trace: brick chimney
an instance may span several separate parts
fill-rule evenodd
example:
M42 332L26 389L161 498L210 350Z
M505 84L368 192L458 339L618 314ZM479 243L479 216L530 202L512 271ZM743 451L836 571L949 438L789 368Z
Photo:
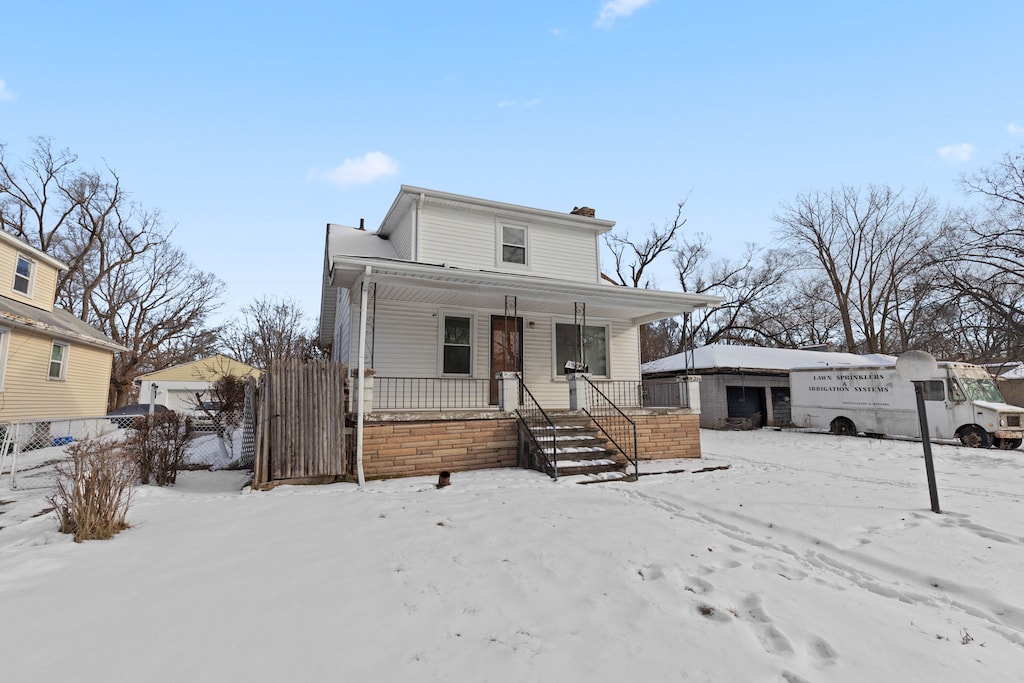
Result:
M595 217L595 209L585 206L580 207L574 207L570 214L593 218Z

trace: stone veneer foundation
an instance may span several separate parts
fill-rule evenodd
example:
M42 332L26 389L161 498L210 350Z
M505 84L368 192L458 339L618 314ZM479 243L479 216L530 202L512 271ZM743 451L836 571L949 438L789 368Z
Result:
M368 414L364 420L363 468L366 479L434 475L442 471L456 472L477 469L517 466L517 444L516 421L504 413L434 413L428 414L406 413ZM686 409L635 409L626 411L637 424L637 442L640 460L700 458L699 414ZM349 459L354 472L354 452ZM354 434L348 441L354 447Z

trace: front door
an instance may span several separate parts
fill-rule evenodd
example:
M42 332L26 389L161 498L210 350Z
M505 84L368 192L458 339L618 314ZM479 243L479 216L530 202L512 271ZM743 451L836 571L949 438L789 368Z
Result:
M491 316L490 377L490 404L495 405L499 404L499 384L496 377L497 373L508 371L522 373L523 367L523 341L522 337L523 323L522 318L517 317Z

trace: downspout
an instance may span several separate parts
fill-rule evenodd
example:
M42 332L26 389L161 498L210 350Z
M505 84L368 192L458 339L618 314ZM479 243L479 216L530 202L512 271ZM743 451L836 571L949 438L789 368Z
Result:
M358 366L358 393L357 397L356 464L358 486L362 489L365 484L363 465L364 400L366 334L367 330L368 281L371 274L371 267L367 265L361 280L359 349Z

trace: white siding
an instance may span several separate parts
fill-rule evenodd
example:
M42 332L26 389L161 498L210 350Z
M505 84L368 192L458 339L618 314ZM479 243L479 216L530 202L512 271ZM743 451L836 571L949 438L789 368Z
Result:
M410 210L406 211L399 219L395 228L388 237L392 244L397 254L398 258L412 260L413 254L412 243L415 219L415 203Z
M383 377L441 377L439 363L440 321L443 314L472 315L474 322L473 377L483 379L491 378L490 355L490 327L492 315L502 315L503 311L495 309L453 309L419 306L412 304L382 301L377 304L375 326L376 342L372 331L368 332L366 362L369 367L372 344L373 366L377 375ZM573 322L569 319L524 314L524 376L526 384L543 407L550 408L568 408L568 385L554 361L552 327L555 322ZM640 380L638 330L628 323L591 320L588 325L606 325L609 329L610 380ZM358 307L351 306L352 333L349 349L353 365L358 357Z
M437 309L389 301L378 301L372 328L368 326L365 364L371 368L371 356L377 375L399 377L435 377L437 372L437 357L438 335ZM350 348L351 366L358 362L359 338L359 308L354 304L351 308L352 330Z
M420 236L420 260L432 263L447 263L455 266L483 270L497 270L590 283L598 281L598 238L595 232L587 229L528 220L523 217L496 217L492 214L427 205L421 211ZM500 264L498 254L498 230L502 221L515 225L528 225L528 268Z
M349 351L352 314L351 298L349 290L340 287L337 291L334 336L333 334L334 343L332 349L332 360L344 363L348 363L351 356Z
M526 327L524 337L524 379L530 390L543 407L560 408L568 407L568 386L560 368L555 368L552 327L556 322L572 324L572 319L556 318L532 318L528 315L525 319L535 321L535 328ZM638 329L627 323L610 323L600 320L588 320L587 325L606 325L609 329L610 376L606 379L617 380L640 380Z

